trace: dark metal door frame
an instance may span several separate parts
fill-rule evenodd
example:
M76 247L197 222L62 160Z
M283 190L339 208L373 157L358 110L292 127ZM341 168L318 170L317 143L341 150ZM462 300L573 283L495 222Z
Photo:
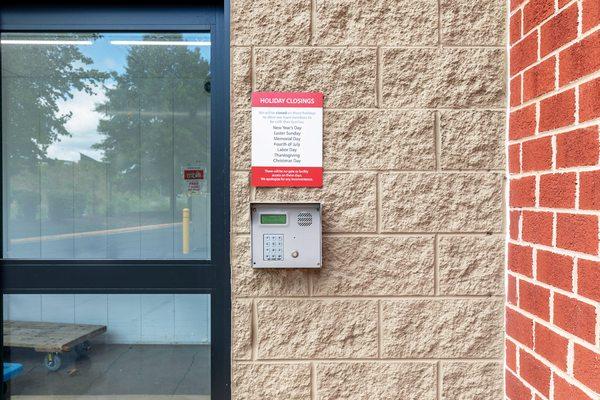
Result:
M215 400L230 399L231 302L230 298L229 217L229 19L228 3L224 7L180 8L171 9L161 8L80 8L76 9L62 8L43 9L39 8L4 9L0 10L0 31L124 32L129 31L153 32L186 31L210 31L211 36L211 261L177 260L168 261L106 260L90 261L62 260L1 260L2 293L211 293L211 398ZM5 216L4 210L0 215L0 227ZM0 236L0 248L5 240Z

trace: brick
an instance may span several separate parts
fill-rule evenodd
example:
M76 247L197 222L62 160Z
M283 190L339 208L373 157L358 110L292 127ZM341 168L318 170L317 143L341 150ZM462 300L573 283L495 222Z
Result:
M502 295L504 291L504 239L499 236L440 236L438 243L439 292L443 295ZM353 271L348 270L349 275L360 275L355 271L365 268L355 264ZM404 261L396 267L405 270L412 263ZM381 274L389 281L391 273ZM372 252L373 247L368 250L371 258L376 257ZM396 249L390 248L390 253L395 253ZM353 264L345 259L346 264ZM428 277L431 281L432 274Z
M582 166L596 165L598 162L599 144L598 139L598 127L590 127L571 131L557 135L556 142L556 168L564 168Z
M538 48L538 36L537 31L534 31L510 48L510 73L512 77L529 66L533 64L538 60L538 56L537 52Z
M558 375L554 374L553 378L554 384L554 400L594 400L587 395L577 387L569 383Z
M557 94L545 99L540 102L540 115L539 128L540 132L551 130L570 125L575 122L575 93L574 88Z
M246 172L233 172L231 175L231 228L232 232L249 232L249 218L250 216L248 203L250 199L250 193L249 174Z
M435 386L431 383L435 381L436 372L434 364L424 362L420 363L357 362L353 363L331 362L318 362L316 366L316 385L320 400L346 400L355 399L357 392L366 399L384 399L401 398L431 400L435 400ZM282 395L282 399L287 397Z
M464 173L390 173L380 174L381 227L383 232L460 232L464 231L501 232L503 225L501 220L502 208L502 178L500 174L492 173Z
M232 302L232 358L235 360L247 360L251 359L252 353L252 329L251 324L252 308L252 304L251 300L243 299L234 299Z
M539 281L567 291L572 291L573 258L569 256L558 254L543 250L538 250L536 257L536 276Z
M586 297L592 300L600 302L600 262L581 259L579 258L577 272L578 270L578 294Z
M510 371L506 370L505 375L505 388L506 394L509 400L531 400L532 394L530 389L518 378Z
M510 184L509 203L511 207L531 207L535 206L535 187L536 185L534 176L531 176L518 179L511 179Z
M290 400L299 400L306 399L311 397L311 367L309 363L297 364L265 364L233 363L232 368L232 398L240 400L279 400L283 398Z
M555 74L556 58L552 57L540 63L525 71L523 77L523 101L528 101L534 98L538 97L555 89Z
M279 299L269 300L263 299L257 301L258 350L256 355L260 359L297 359L320 358L372 358L377 356L377 302L369 300L332 300L297 299L289 300Z
M522 240L530 243L541 244L549 246L552 246L553 228L553 213L547 212L543 212L523 211L522 230Z
M441 388L442 396L437 398L445 400L466 399L501 399L503 396L503 367L501 362L491 361L487 362L455 361L442 361L440 369L442 377ZM423 399L420 397L390 396L388 399ZM369 397L382 399L384 397Z
M507 288L507 301L512 304L516 306L518 305L517 279L516 277L512 275L508 275Z
M529 347L533 348L533 320L516 311L506 307L506 334L517 341Z
M522 36L522 9L513 14L510 18L509 35L509 40L511 45L518 41Z
M535 134L536 126L536 109L535 104L533 104L516 111L511 112L509 118L509 139L512 140L520 139Z
M502 48L443 48L383 48L381 59L382 99L384 108L499 108L506 104L505 90L504 65L505 54ZM355 66L349 65L345 68L356 70ZM357 80L365 80L367 77L356 77ZM340 69L337 74L343 74L344 70ZM376 59L373 59L373 66L376 66ZM356 94L347 94L351 97L356 97ZM373 72L373 80L378 75ZM300 88L307 83L301 82ZM372 85L373 93L376 85ZM312 53L314 49L306 50Z
M231 50L231 88L230 88L232 108L249 108L252 89L252 78L251 74L252 54L251 48L247 47L233 47Z
M510 238L514 240L518 240L520 227L519 226L519 222L521 218L521 213L520 211L512 210L514 211L510 211L510 217L509 226Z
M522 101L521 91L522 79L521 75L517 75L512 79L510 81L510 106L513 107L520 105Z
M440 149L440 165L442 169L473 170L479 170L500 169L504 167L505 147L505 122L506 116L505 112L489 111L455 110L442 110L440 114L440 132L441 138ZM394 136L391 140L403 147L407 145L398 140L398 136ZM390 150L382 149L377 156L382 159L381 154L387 154ZM430 136L423 140L426 144L431 144ZM355 165L364 165L361 160L357 159ZM406 130L406 124L402 124L402 130ZM377 136L373 133L369 133L365 136ZM365 152L360 145L361 154ZM370 132L373 128L373 123L369 128ZM338 146L337 151L341 150ZM365 139L361 139L363 143Z
M575 378L594 391L600 393L600 354L575 343L574 374Z
M507 339L505 341L505 355L506 365L515 372L517 369L517 364L516 357L517 347L511 340Z
M568 339L558 334L545 326L535 323L535 352L566 372L567 367Z
M435 144L433 140L435 118L433 112L429 111L382 110L340 111L330 111L326 110L324 114L323 159L324 168L336 170L368 169L377 170L409 170L413 169L424 170L435 170ZM502 125L498 128L492 129L488 126L490 132L489 136L497 130L501 130ZM498 133L498 141L502 139Z
M559 213L557 216L557 247L565 249L596 255L598 252L598 217L591 215L577 215L573 214Z
M595 307L576 299L565 296L559 293L555 293L554 296L553 320L555 325L593 344L595 343L596 312Z
M532 29L540 25L540 23L552 15L554 11L554 0L530 0L525 6L523 10L524 16L523 27L524 25L524 32L528 32Z
M346 0L329 0L316 3L315 35L315 41L317 45L350 46L390 46L413 45L435 45L438 41L438 13L436 0L386 0L377 2ZM283 25L288 22L282 21Z
M600 171L596 171L584 172L580 172L580 179L579 208L587 210L600 210Z
M508 150L508 155L509 173L521 173L520 159L521 145L519 144L512 144L514 145L509 145Z
M540 45L541 51L541 56L544 57L548 54L576 38L578 34L578 9L577 4L573 4L559 13L541 27Z
M304 45L309 44L311 36L311 0L231 0L231 43L237 45Z
M523 280L519 280L519 307L524 310L541 318L548 321L550 317L550 291L545 288Z
M381 358L464 358L502 357L502 345L504 337L502 330L503 323L502 319L503 299L407 299L381 300ZM355 328L347 332L348 339ZM290 329L285 326L281 329Z
M505 40L506 20L504 3L493 0L465 0L459 1L449 0L440 1L442 45L503 45ZM415 0L406 0L406 8L414 9ZM398 31L397 22L397 16L394 20L393 30ZM422 14L416 14L417 21L423 19ZM398 0L387 0L392 4L398 3ZM378 4L371 1L366 1L365 4ZM436 11L435 4L431 9ZM387 7L386 12L390 13ZM355 2L357 0L347 0ZM370 27L366 30L374 29Z
M540 184L539 203L541 207L566 208L574 208L575 204L576 180L576 173L565 173L563 174L545 174L540 177Z
M527 141L522 143L522 168L523 172L540 171L551 169L552 165L552 142L551 137L543 137L541 138Z
M530 277L532 277L532 266L533 260L532 256L533 252L532 248L511 243L508 243L508 270Z
M521 349L519 354L520 376L523 378L535 388L547 397L549 396L551 371L548 367L529 353Z
M510 6L510 10L513 11L526 1L527 0L509 0Z
M432 278L434 273L434 244L433 237L324 237L323 242L323 268L312 277L314 296L353 296L376 295L383 296L406 295L430 295L434 293L434 286Z
M579 90L579 116L580 122L583 122L600 117L600 78L581 84Z
M594 72L600 69L600 31L596 31L579 42L573 44L560 52L560 64L559 68L560 72L559 79L561 86L571 82Z
M600 3L596 0L583 0L582 7L582 23L583 33L595 27L600 24Z
M249 110L233 109L231 116L230 146L231 160L231 166L232 170L245 171L250 170L251 160L251 113Z
M326 93L325 100L325 107L340 108L372 108L377 106L376 88L377 64L377 54L375 48L305 48L301 47L269 48L262 47L255 50L255 61L253 70L255 78L255 91L292 91L296 90L311 91L318 91Z

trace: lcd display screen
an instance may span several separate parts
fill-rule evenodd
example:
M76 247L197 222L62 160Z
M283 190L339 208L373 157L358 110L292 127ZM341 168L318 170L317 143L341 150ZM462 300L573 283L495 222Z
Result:
M286 214L261 214L260 217L260 222L261 224L272 225L285 225L287 222L287 218Z

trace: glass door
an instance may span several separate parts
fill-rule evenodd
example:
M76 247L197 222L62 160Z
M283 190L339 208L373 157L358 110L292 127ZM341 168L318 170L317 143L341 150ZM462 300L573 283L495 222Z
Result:
M1 51L2 148L3 362L14 373L4 376L4 397L25 400L137 400L201 400L229 398L229 327L228 202L227 117L221 106L227 102L226 57L223 45L222 12L202 10L165 13L88 11L75 13L11 12L2 14Z
M210 33L45 33L2 33L2 137L5 166L3 173L5 188L2 205L5 213L3 257L10 259L130 259L134 260L159 259L210 260L210 44Z
M15 400L121 400L211 400L211 366L210 295L173 293L147 294L130 293L124 294L100 294L94 293L64 294L5 294L3 299L4 363L21 369L11 379L7 380L6 395Z

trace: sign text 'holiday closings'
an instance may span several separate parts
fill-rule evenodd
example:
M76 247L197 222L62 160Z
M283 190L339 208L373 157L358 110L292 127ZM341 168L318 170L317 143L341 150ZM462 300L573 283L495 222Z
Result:
M322 157L323 115L323 94L314 92L253 92L252 97L252 151L251 182L254 187L322 187L323 178Z

